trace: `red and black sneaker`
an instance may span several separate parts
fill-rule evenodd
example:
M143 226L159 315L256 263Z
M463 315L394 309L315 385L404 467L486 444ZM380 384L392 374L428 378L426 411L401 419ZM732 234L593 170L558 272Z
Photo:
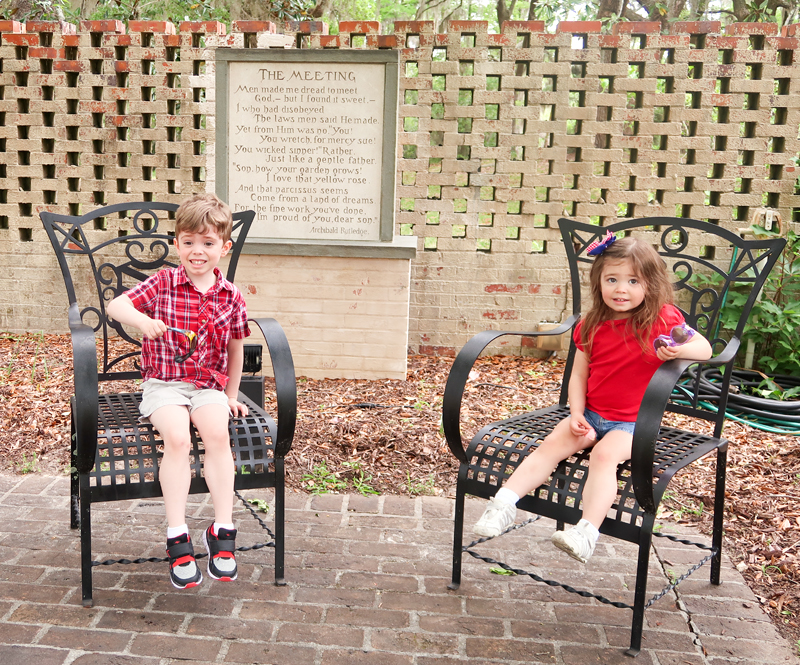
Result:
M178 589L184 589L199 586L202 581L202 574L196 562L190 536L186 534L181 534L175 538L167 539L167 553L169 557L170 579L174 587Z
M233 581L237 579L238 571L235 556L235 547L236 529L230 529L220 528L217 534L213 532L213 524L204 532L203 541L209 556L207 569L209 576L216 580L227 581Z

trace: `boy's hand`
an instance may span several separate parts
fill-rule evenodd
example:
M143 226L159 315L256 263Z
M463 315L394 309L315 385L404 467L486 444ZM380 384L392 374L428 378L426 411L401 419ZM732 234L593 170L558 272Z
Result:
M236 399L229 397L228 401L228 405L234 417L243 417L248 415L249 411L247 406Z
M159 338L165 334L167 330L167 326L163 321L144 316L143 318L138 326L143 334L150 340L154 340Z

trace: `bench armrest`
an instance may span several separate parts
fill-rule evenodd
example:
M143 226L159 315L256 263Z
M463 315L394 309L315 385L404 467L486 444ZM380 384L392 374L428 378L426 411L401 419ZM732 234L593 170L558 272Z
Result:
M97 352L94 329L81 322L76 303L70 306L69 318L73 355L74 395L73 402L73 436L77 437L75 442L76 457L75 463L79 473L88 473L94 465L97 446L98 396Z
M253 318L248 320L256 323L265 339L273 368L276 390L277 414L277 431L275 443L275 457L285 457L291 448L295 429L297 413L297 395L295 373L292 355L287 338L281 326L274 318Z
M674 388L686 369L693 364L716 366L722 366L732 362L739 348L739 340L733 337L719 355L707 360L675 359L661 365L650 380L641 404L636 422L632 445L631 472L635 496L642 509L650 513L655 513L660 496L655 496L654 489L657 483L665 487L670 477L654 480L653 471L656 441L666 407ZM725 409L725 404L721 403L720 408ZM726 392L728 387L722 386Z
M516 335L529 337L562 335L573 327L579 317L572 315L562 324L553 330L532 332L492 331L485 331L478 333L470 339L458 353L450 370L444 391L442 411L442 424L445 437L452 454L462 463L467 462L460 430L460 412L464 390L471 370L475 362L485 348L498 337L509 335Z

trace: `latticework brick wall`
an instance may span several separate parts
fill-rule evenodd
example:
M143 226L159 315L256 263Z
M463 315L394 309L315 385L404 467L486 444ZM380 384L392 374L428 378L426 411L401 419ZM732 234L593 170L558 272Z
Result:
M506 22L501 34L490 34L484 22L450 22L447 34L435 34L432 22L397 22L394 35L379 35L378 23L341 23L339 36L329 36L320 23L286 24L292 44L304 48L399 48L402 72L398 126L397 233L419 237L419 251L412 267L410 348L418 352L450 352L478 330L493 327L530 329L541 320L558 321L568 306L566 268L555 221L564 214L603 225L623 218L662 215L707 219L735 230L747 227L757 208L777 208L787 226L800 220L794 159L799 154L800 76L794 54L798 42L793 25L778 35L775 24L734 24L721 33L718 23L675 23L670 34L661 36L659 23L621 23L612 35L601 35L599 22L561 23L553 35L539 22ZM61 329L64 301L55 278L41 291L42 268L55 270L36 216L42 208L73 213L130 198L177 201L194 192L213 188L214 50L226 46L262 48L283 43L270 24L241 23L229 34L217 23L164 24L91 22L79 26L0 23L0 247L4 265L0 329ZM97 234L114 232L112 221Z

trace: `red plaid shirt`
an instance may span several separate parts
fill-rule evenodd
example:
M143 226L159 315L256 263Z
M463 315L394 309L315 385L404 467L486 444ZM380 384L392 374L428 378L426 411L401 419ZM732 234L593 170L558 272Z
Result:
M227 367L227 347L230 339L243 339L250 335L247 323L246 304L239 290L223 277L219 269L215 268L216 282L205 294L201 294L188 277L183 266L160 271L126 292L136 309L173 327L192 330L198 334L196 353L180 364L174 362L175 356L188 352L189 341L185 335L170 330L157 340L144 339L142 347L142 375L145 380L154 378L166 381L182 381L191 383L200 388L223 390L228 382Z

